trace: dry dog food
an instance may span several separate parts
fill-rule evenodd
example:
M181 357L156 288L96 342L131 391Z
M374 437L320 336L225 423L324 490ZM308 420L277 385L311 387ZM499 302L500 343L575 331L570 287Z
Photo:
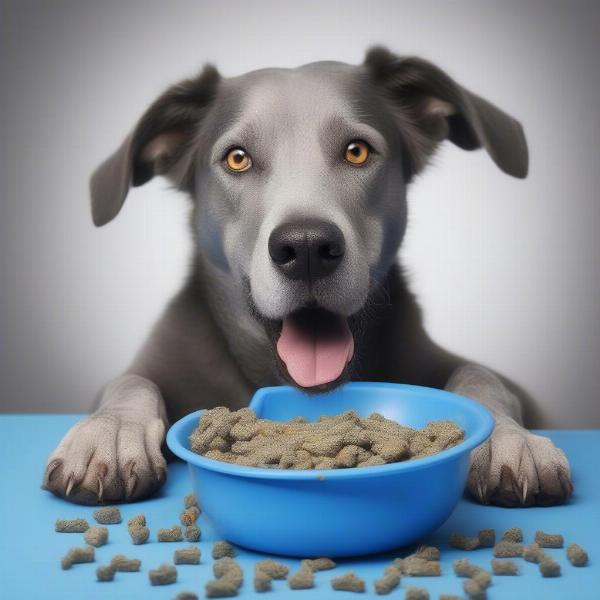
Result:
M110 507L103 507L96 510L93 514L94 519L100 524L117 524L121 523L122 519L120 511L117 507L112 506Z
M186 527L185 532L185 539L189 542L198 542L201 537L201 531L198 526L194 524Z
M199 509L195 506L190 506L192 507L187 508L181 513L180 517L180 521L182 525L189 526L193 525L197 520L200 513Z
M478 536L479 547L493 547L495 544L495 538L496 538L494 529L484 529L479 531Z
M437 453L458 443L464 439L464 431L451 421L433 421L422 430L405 427L374 412L367 418L361 418L353 410L334 416L322 416L315 424L296 418L284 423L257 418L253 411L247 408L232 411L224 407L217 407L204 413L190 438L192 451L210 458L247 466L288 469L343 468L381 464L412 459Z
M175 550L174 555L174 564L186 564L195 565L200 563L200 558L201 554L200 549L194 546L190 546L188 547Z
M412 555L405 558L402 563L402 573L408 576L441 576L441 567L439 561L430 560L426 560L415 555Z
M496 558L506 558L517 557L522 556L523 552L523 547L521 543L514 542L503 540L494 546L494 550L493 553Z
M437 547L429 546L420 546L413 555L417 557L429 561L440 561L440 552Z
M231 558L236 556L236 551L234 547L226 541L222 540L215 542L212 549L212 555L213 559L217 560L225 557L229 557Z
M562 548L564 543L562 535L558 534L551 534L538 530L535 535L535 541L540 547L545 548Z
M205 587L206 597L229 597L237 595L239 589L243 582L243 573L239 565L230 556L226 556L216 561L213 566L213 572L216 579L208 582Z
M112 565L101 565L96 570L96 576L98 581L103 582L113 581L116 570Z
M519 571L519 567L514 561L510 560L504 560L492 559L491 563L492 567L493 574L496 575L506 576L507 575L518 575Z
M336 563L332 559L324 557L313 559L305 559L301 561L301 567L306 566L312 570L313 572L333 569L336 567Z
M71 548L61 561L62 568L66 570L71 568L72 564L90 563L95 561L95 549L91 546L86 546L84 547L79 547Z
M386 572L381 578L374 581L374 586L375 590L378 595L383 595L388 594L392 591L397 588L400 583L401 579L399 571L395 569L391 569Z
M129 519L128 524L128 528L137 527L145 527L147 523L146 522L145 514L141 513Z
M582 547L575 543L571 543L567 548L566 554L568 559L573 566L579 567L587 565L588 559L588 554Z
M312 569L306 565L302 565L297 572L288 576L288 585L291 589L296 590L309 589L314 587L314 574Z
M460 597L456 595L448 594L442 594L439 596L439 600L460 600Z
M86 531L89 527L87 520L80 518L74 519L57 519L55 523L55 531L62 533L82 533Z
M167 585L175 583L177 579L177 571L176 566L165 563L156 568L156 569L149 569L149 577L151 585L155 586L160 585Z
M179 593L178 594L174 600L199 600L197 595L195 593L188 591L183 591Z
M84 539L87 544L97 547L101 546L106 544L108 540L108 529L105 527L90 527L84 534Z
M524 547L522 556L526 561L535 563L539 563L541 559L545 556L543 549L535 542L531 544Z
M265 592L271 590L272 586L271 584L272 580L270 576L259 568L255 566L254 579L254 588L256 592Z
M279 580L280 579L285 579L289 572L289 568L285 564L275 561L271 559L268 559L257 562L255 566L255 570L260 570L269 576L270 578ZM308 561L302 561L303 563Z
M184 498L184 508L186 509L194 506L198 507L197 499L194 493L189 493L191 494L187 494Z
M448 540L448 544L450 547L462 550L473 550L479 547L480 545L479 537L468 537L458 533L451 533Z
M405 600L429 600L430 596L428 591L424 588L412 587L408 587L405 596Z
M523 543L523 533L521 528L514 527L506 530L503 534L501 540L506 541L518 543Z
M125 555L121 554L117 554L112 558L111 563L115 570L121 572L136 572L140 571L141 564L141 560L137 559L128 559Z
M491 576L485 570L478 566L470 563L468 559L458 559L453 562L453 569L456 575L455 576L475 579L480 586L485 588L488 587L491 582Z
M183 540L183 535L181 527L176 525L169 528L160 528L157 534L157 538L159 542L178 542Z
M352 571L336 577L331 578L331 585L334 590L361 593L365 591L365 582Z
M491 585L492 578L490 574L486 571L482 569L478 569L471 578L471 580L475 581L479 586L485 589Z
M487 596L486 588L481 586L478 582L473 579L468 579L463 582L463 589L466 595L472 600L486 600Z
M549 555L544 555L539 563L539 568L541 573L543 577L557 577L561 575L561 569L559 564L553 559Z
M149 538L150 532L149 528L145 526L129 526L128 531L130 536L133 544L137 545L146 543Z

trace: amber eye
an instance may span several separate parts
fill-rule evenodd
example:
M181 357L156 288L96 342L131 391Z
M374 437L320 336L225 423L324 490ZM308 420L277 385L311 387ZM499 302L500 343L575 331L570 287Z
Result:
M370 152L368 144L361 140L354 140L347 145L345 152L345 160L354 165L361 165L365 163L369 156Z
M229 169L238 172L246 171L251 167L252 163L250 156L244 149L237 147L228 151L225 160Z

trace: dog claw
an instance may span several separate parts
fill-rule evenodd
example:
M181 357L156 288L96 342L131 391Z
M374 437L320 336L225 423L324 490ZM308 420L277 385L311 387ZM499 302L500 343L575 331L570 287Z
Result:
M74 476L72 473L69 477L66 488L65 495L65 496L69 496L73 488L74 484Z
M138 479L136 475L131 468L131 472L128 478L126 486L126 499L130 499L134 492L137 485Z
M45 487L51 482L52 476L55 470L61 465L62 461L59 459L54 459L47 467L45 476L44 487Z
M97 476L98 485L98 489L97 494L99 503L100 502L102 502L103 496L103 480L101 476Z
M164 467L160 467L155 470L155 476L158 484L161 485L165 481L167 476L167 472L165 468Z

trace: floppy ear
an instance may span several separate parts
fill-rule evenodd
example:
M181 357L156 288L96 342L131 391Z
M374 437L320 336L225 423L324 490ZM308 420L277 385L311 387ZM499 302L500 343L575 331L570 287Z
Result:
M368 51L364 63L372 79L382 89L387 100L393 103L404 125L405 133L404 139L408 152L407 173L409 177L423 168L429 156L441 140L447 139L465 150L471 150L483 147L501 170L510 175L521 178L527 176L528 164L528 151L523 129L520 123L487 101L463 88L439 68L427 61L412 57L398 57L385 48L375 47Z
M197 77L183 81L171 87L156 100L146 111L140 119L132 132L115 152L104 161L93 173L90 183L93 223L100 227L112 220L119 212L131 186L139 186L150 180L154 175L166 173L175 163L181 157L215 94L220 76L213 65L206 65Z

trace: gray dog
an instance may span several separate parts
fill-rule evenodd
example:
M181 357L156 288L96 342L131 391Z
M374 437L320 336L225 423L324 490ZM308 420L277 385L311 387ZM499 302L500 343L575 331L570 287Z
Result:
M350 379L409 383L453 390L486 405L496 417L492 438L473 452L468 488L477 500L510 506L561 504L572 494L569 465L563 452L546 439L523 428L520 403L511 384L485 369L438 348L424 332L419 309L395 260L407 221L406 185L423 169L437 146L446 139L467 150L483 147L501 170L515 177L526 177L528 156L521 124L488 102L463 88L435 66L420 59L399 57L382 48L372 48L361 66L328 61L309 64L296 69L264 69L224 80L213 66L206 66L197 77L172 86L150 106L120 148L99 167L90 180L94 224L102 226L118 215L131 185L138 187L160 173L189 195L193 204L191 225L195 241L194 262L182 291L173 299L132 365L103 390L96 412L72 427L49 458L43 487L81 504L139 499L156 491L166 479L166 462L161 451L167 424L198 408L224 405L235 409L246 405L256 387L288 383L312 392L329 390Z

